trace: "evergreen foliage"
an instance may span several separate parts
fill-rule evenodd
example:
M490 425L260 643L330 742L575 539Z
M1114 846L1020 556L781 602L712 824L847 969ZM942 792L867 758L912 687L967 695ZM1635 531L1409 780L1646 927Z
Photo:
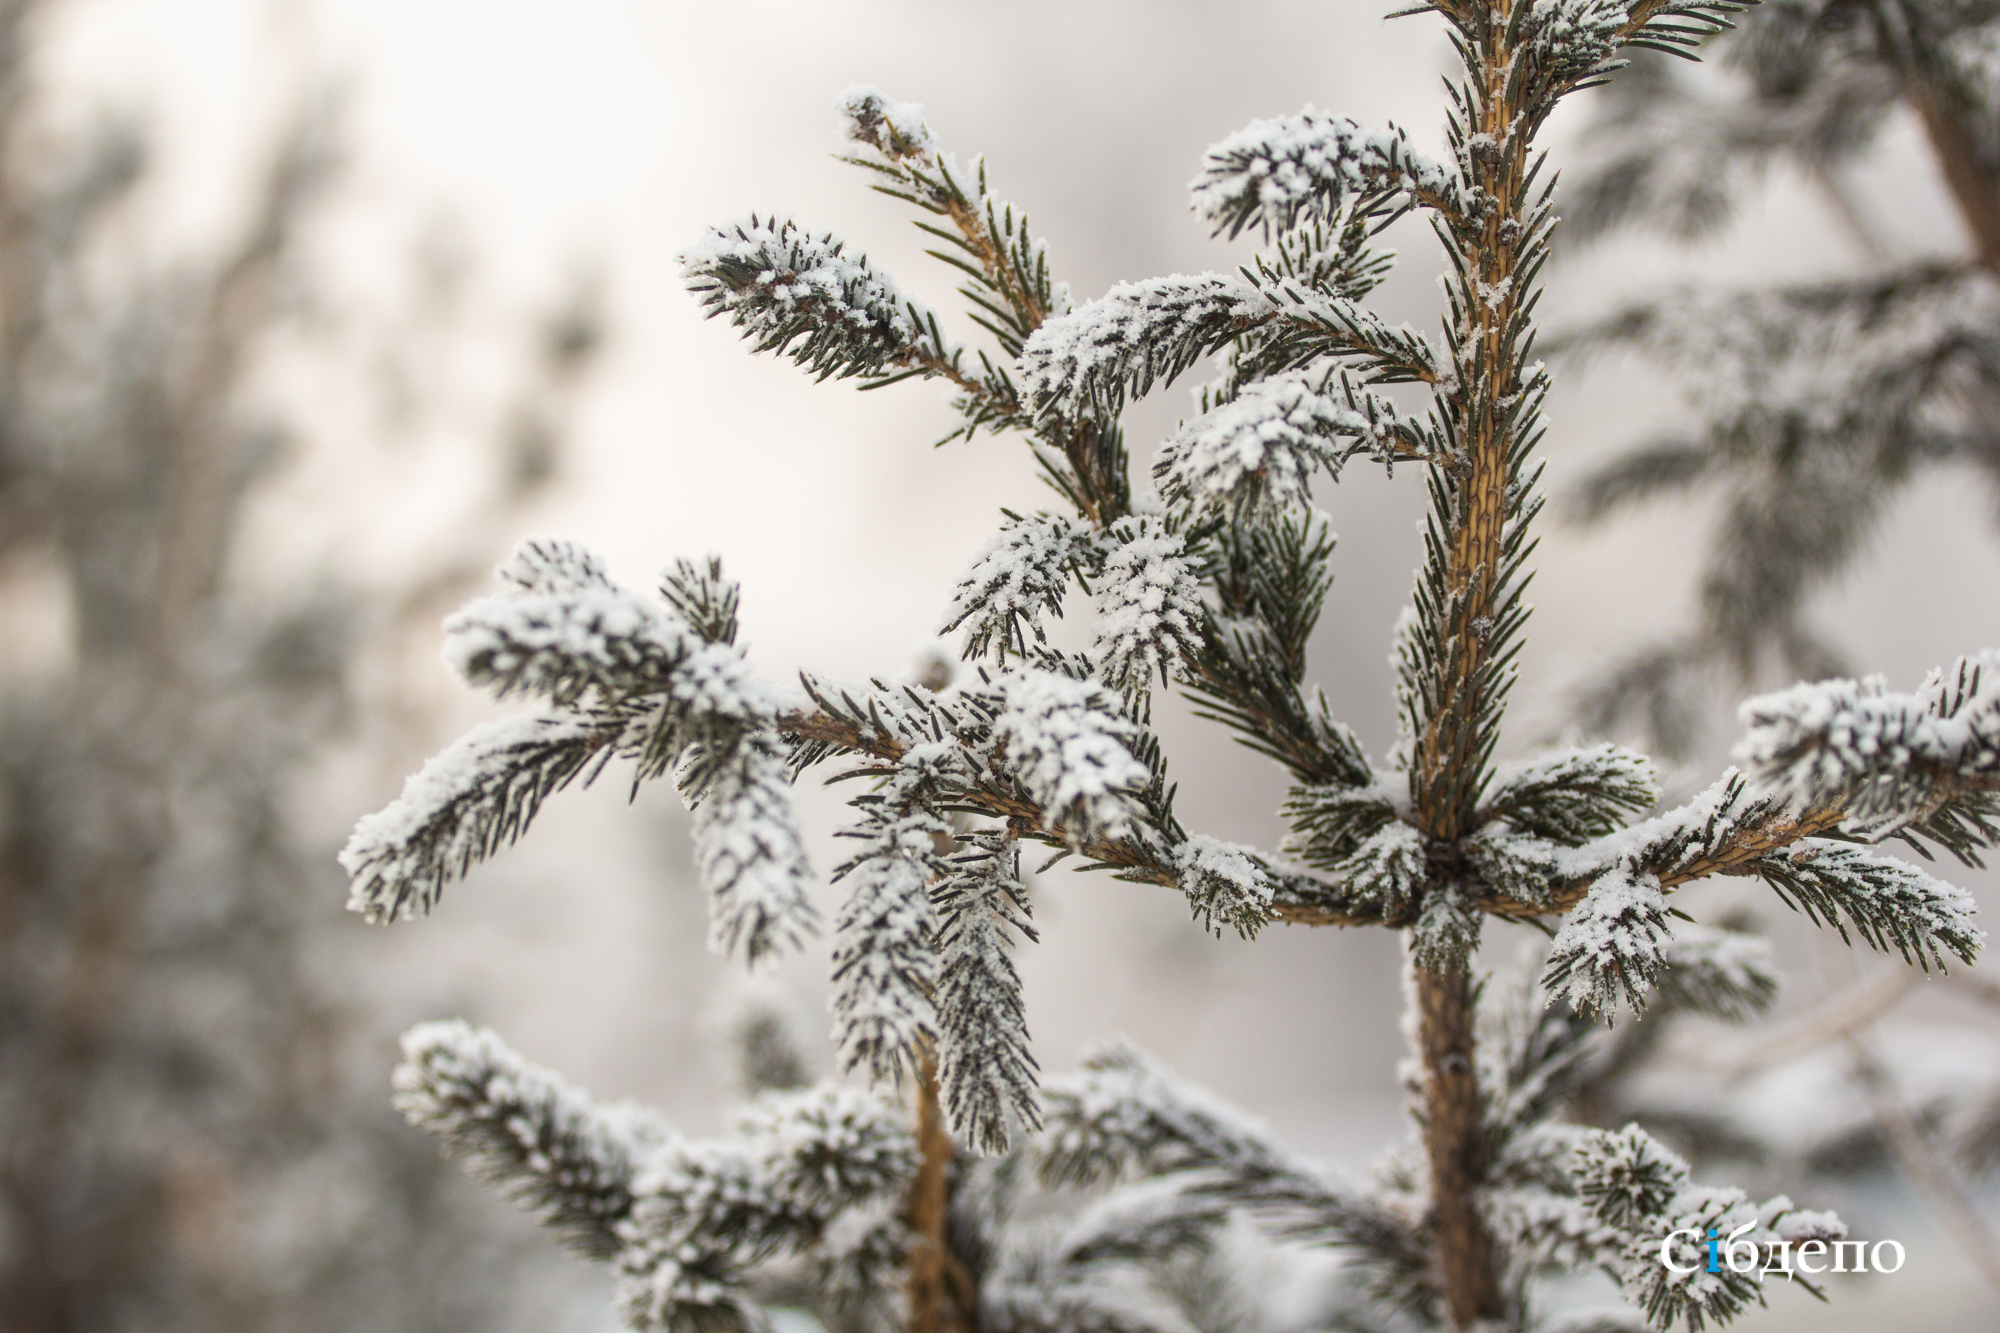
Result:
M714 565L677 567L664 606L621 592L580 552L517 556L506 591L451 621L452 660L496 693L530 692L605 736L601 747L717 809L718 837L765 847L769 875L709 876L718 920L746 880L757 926L719 932L754 958L809 928L796 834L768 766L781 743L797 773L829 763L859 786L833 950L835 1045L872 1088L766 1105L760 1128L715 1145L658 1149L637 1171L617 1254L624 1313L641 1329L753 1325L756 1271L790 1257L818 1264L812 1301L899 1284L903 1305L876 1313L914 1330L1172 1328L1164 1266L1240 1214L1278 1237L1340 1249L1363 1286L1364 1318L1459 1331L1554 1329L1536 1288L1550 1272L1603 1268L1653 1327L1723 1322L1759 1297L1756 1277L1689 1278L1661 1269L1658 1244L1673 1226L1750 1224L1755 1244L1843 1234L1838 1220L1692 1183L1686 1165L1636 1132L1597 1134L1560 1118L1619 1047L1596 1019L1648 1003L1735 1022L1767 1006L1776 978L1754 942L1703 927L1677 935L1670 894L1716 873L1758 879L1811 919L1928 967L1978 951L1968 896L1861 845L1894 834L1968 854L1991 840L1990 660L1941 678L1914 702L1851 684L1752 701L1741 770L1665 813L1651 762L1612 744L1495 761L1526 618L1548 373L1531 355L1555 194L1533 138L1562 97L1614 76L1632 47L1685 52L1743 8L1736 4L1562 0L1533 4L1436 3L1464 72L1451 86L1447 163L1421 159L1403 136L1312 112L1254 126L1210 152L1195 203L1218 233L1259 232L1268 249L1239 271L1129 282L1072 309L1025 217L943 150L916 108L855 88L839 103L876 187L915 206L994 350L968 353L854 253L783 218L720 228L683 257L691 290L759 350L787 355L821 378L948 381L964 439L981 430L1021 435L1064 510L1005 518L958 586L945 619L977 666L943 689L803 680L789 699L752 681L730 639L736 596ZM1033 939L1018 853L1028 841L1126 880L1180 891L1203 926L1382 925L1406 932L1414 1035L1412 1141L1368 1188L1329 1182L1231 1109L1121 1046L1039 1090L1009 938ZM1403 741L1374 760L1307 681L1306 646L1329 588L1335 543L1307 482L1358 453L1423 471L1431 503L1421 568L1394 646ZM1157 677L1290 777L1285 854L1234 846L1182 826L1147 700ZM1442 339L1384 321L1361 302L1388 264L1366 241L1390 217L1422 209L1446 252ZM1160 496L1134 495L1118 416L1128 402L1215 356L1223 371L1160 454ZM459 867L523 825L510 798L437 853L371 834L356 865ZM1536 985L1482 987L1473 960L1488 922L1535 924L1553 938ZM1028 1236L1013 1211L1030 1175L1046 1190L1117 1187L1098 1210ZM1071 584L1093 600L1098 635L1081 654L1050 648L1043 619L1062 614ZM773 1157L770 1136L826 1153L827 1188L805 1199ZM889 1133L885 1099L907 1089L915 1128ZM760 794L741 811L719 799L734 781Z

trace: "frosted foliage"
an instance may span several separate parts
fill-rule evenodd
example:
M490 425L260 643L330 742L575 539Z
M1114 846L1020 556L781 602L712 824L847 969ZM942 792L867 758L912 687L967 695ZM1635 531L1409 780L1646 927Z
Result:
M911 355L924 335L927 316L863 258L847 255L845 243L830 233L815 237L789 221L752 217L715 228L680 256L686 283L713 316L724 315L760 350L788 355L822 377L876 371Z
M1579 1010L1610 1014L1622 995L1637 1011L1655 976L1665 964L1664 950L1671 937L1667 926L1665 897L1656 875L1617 868L1600 877L1565 918L1552 944L1543 980L1553 999L1565 999Z
M656 1114L629 1103L601 1107L555 1074L525 1062L492 1032L453 1021L426 1023L411 1029L402 1039L403 1060L392 1076L395 1106L411 1124L440 1138L445 1151L590 1258L610 1258L619 1246L617 1230L631 1211L636 1164L672 1140L672 1131Z
M1457 886L1448 882L1433 887L1424 897L1408 939L1411 955L1419 967L1432 972L1446 972L1461 968L1478 945L1483 923L1482 914L1472 907Z
M1039 514L1025 517L1012 517L978 554L957 587L939 630L941 634L965 627L964 657L973 658L992 651L1003 663L1009 652L1026 656L1030 634L1038 646L1047 640L1040 618L1045 614L1059 616L1071 569L1087 536L1059 518Z
M378 924L428 915L447 881L456 878L524 830L544 797L573 778L610 740L585 720L576 717L522 714L482 723L436 755L406 781L401 795L386 807L359 820L338 858L350 877L349 909Z
M836 112L842 117L847 139L873 148L892 159L910 156L929 158L936 156L936 147L919 104L892 101L875 86L857 84L845 89L835 101Z
M1248 938L1270 919L1274 886L1249 849L1205 835L1193 835L1174 849L1181 889L1187 895L1196 920L1219 933L1226 924Z
M1747 732L1735 756L1756 782L1787 799L1808 804L1844 800L1864 823L1892 826L1918 816L1940 779L1956 777L1991 787L2000 780L2000 651L1989 651L1931 675L1917 694L1892 693L1880 677L1802 685L1747 701L1740 712Z
M1700 1330L1706 1321L1726 1322L1759 1296L1765 1262L1779 1243L1795 1248L1808 1240L1834 1241L1846 1237L1847 1227L1833 1214L1796 1209L1782 1194L1758 1206L1739 1190L1704 1187L1692 1183L1686 1163L1633 1125L1616 1132L1592 1131L1577 1150L1573 1164L1578 1193L1597 1219L1616 1231L1624 1244L1615 1270L1625 1294L1660 1329L1684 1319L1690 1330ZM1741 1228L1738 1243L1755 1247L1760 1262L1750 1272L1708 1271L1707 1236L1729 1237ZM1671 1244L1672 1266L1662 1262L1662 1246L1675 1231Z
M1422 452L1423 424L1404 417L1388 399L1333 380L1324 372L1295 372L1260 380L1229 401L1180 426L1163 445L1153 470L1163 498L1204 511L1226 508L1240 522L1267 522L1309 508L1312 473L1322 468L1336 478L1347 459L1361 452L1387 464L1401 453L1414 455Z
M1270 277L1269 286L1209 272L1198 276L1176 275L1114 285L1103 297L1043 323L1025 343L1021 364L1027 390L1037 406L1071 417L1117 410L1127 395L1143 395L1156 383L1168 382L1240 335L1273 325L1300 342L1291 365L1320 356L1365 355L1402 378L1438 376L1437 357L1429 342L1406 326L1392 326L1350 299L1326 294L1289 278Z
M1331 223L1348 206L1365 197L1438 202L1456 198L1457 179L1449 169L1414 152L1402 130L1369 127L1308 107L1295 116L1255 121L1207 150L1201 174L1190 184L1195 211L1217 229L1234 235L1248 225L1291 229L1305 216Z
M653 1160L637 1180L639 1194L626 1244L617 1258L616 1309L634 1329L690 1333L722 1323L758 1327L760 1320L739 1285L741 1267L786 1239L783 1207L760 1175L753 1146L732 1141L690 1144Z
M635 1180L631 1221L621 1229L617 1297L620 1311L635 1328L685 1330L712 1328L719 1319L733 1326L762 1327L765 1314L750 1303L745 1287L748 1267L780 1251L810 1251L849 1210L868 1210L902 1193L915 1167L915 1140L894 1108L859 1090L824 1084L806 1091L765 1095L740 1118L734 1138L674 1144L650 1157Z
M892 811L869 831L867 850L842 872L850 894L838 916L832 961L834 1034L843 1070L865 1069L876 1082L896 1082L914 1071L915 1052L937 1034L932 999L937 981L937 957L933 948L934 920L927 886L941 870L936 841L950 832L938 816L921 808Z
M614 586L602 559L587 548L565 538L531 537L521 541L505 563L496 570L496 579L510 587L524 592L553 594L591 589L610 589Z
M1048 1125L1038 1144L1045 1179L1079 1186L1109 1182L1129 1172L1165 1172L1185 1166L1205 1167L1227 1159L1259 1156L1265 1149L1262 1128L1213 1096L1173 1076L1131 1044L1114 1040L1086 1055L1083 1074L1052 1080L1047 1090Z
M699 875L710 899L708 947L721 954L738 954L753 963L775 953L794 948L812 931L817 914L809 899L812 875L794 805L790 775L781 741L771 732L760 730L743 735L694 808L693 831Z
M774 1196L794 1212L822 1215L899 1193L916 1169L915 1141L901 1109L862 1089L826 1082L805 1090L764 1093L737 1118L736 1133L756 1146L760 1175Z
M740 724L766 720L775 712L773 693L753 678L738 648L707 642L665 605L608 584L522 587L474 601L446 621L445 662L471 683L488 686L499 696L522 692L540 694L565 707L589 707L641 695L658 699L678 716L701 719L704 724Z
M1646 756L1617 745L1602 744L1559 750L1498 768L1488 802L1488 811L1520 832L1568 846L1614 833L1630 819L1655 805L1659 798L1658 770Z
M1427 874L1427 850L1422 834L1413 826L1392 816L1361 841L1336 867L1335 872L1343 876L1356 893L1379 904L1386 916L1399 917Z
M1183 657L1197 652L1203 612L1196 559L1188 553L1182 536L1131 518L1120 522L1096 580L1097 627L1092 652L1100 678L1111 688L1142 693L1156 673L1164 682Z
M1763 858L1760 868L1782 897L1816 921L1839 929L1844 940L1850 927L1877 950L1892 950L1925 969L1946 967L1946 951L1969 963L1977 956L1985 935L1973 922L1977 904L1968 891L1930 875L1907 861L1881 856L1842 840L1808 838Z
M1545 60L1558 56L1566 63L1600 67L1617 50L1619 35L1629 21L1630 5L1628 0L1536 0L1529 11L1526 25L1538 54Z
M1087 1287L1056 1285L1033 1280L1041 1274L1031 1272L1023 1274L1002 1273L981 1307L982 1321L1000 1329L1087 1329L1095 1333L1185 1333L1189 1327L1179 1313L1138 1285L1099 1282Z
M1025 345L1022 360L1026 389L1036 402L1071 416L1082 416L1103 405L1115 405L1127 391L1143 395L1156 380L1170 379L1234 334L1272 317L1274 307L1262 292L1242 280L1217 274L1177 275L1114 285L1103 297L1043 323Z
M1072 844L1125 834L1131 822L1129 794L1146 786L1151 774L1128 747L1137 729L1119 713L1119 703L1098 685L1042 671L1033 670L1010 674L998 683L1004 706L992 723L996 751L1004 755L1006 770L1046 812Z
M1031 1053L1019 978L1010 954L1009 929L1033 936L1028 920L1028 896L1018 877L1018 849L1012 841L990 836L938 893L945 919L939 938L938 1075L941 1103L953 1137L976 1153L1004 1153L1017 1129L1035 1130L1040 1124L1035 1061Z

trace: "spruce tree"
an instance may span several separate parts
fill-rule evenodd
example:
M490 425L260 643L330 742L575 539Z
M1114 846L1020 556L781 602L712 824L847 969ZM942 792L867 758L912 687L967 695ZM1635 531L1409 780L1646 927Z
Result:
M1194 209L1219 235L1257 234L1267 248L1238 271L1130 282L1073 306L1024 214L939 145L917 109L861 87L841 97L856 166L915 211L990 344L970 349L844 241L777 216L717 226L683 255L688 285L709 313L821 379L947 382L959 427L1020 438L1060 503L1005 520L962 578L944 623L963 634L968 673L950 687L753 679L736 639L739 592L715 559L672 567L655 598L620 586L583 546L530 540L501 571L502 589L447 621L446 657L471 683L535 709L479 728L412 777L401 799L361 822L344 853L356 910L379 922L424 914L468 867L522 833L551 793L625 762L636 782L669 778L691 806L715 949L755 963L831 927L836 1045L849 1083L764 1094L726 1137L692 1141L641 1109L603 1106L463 1023L417 1028L395 1079L399 1106L583 1253L616 1267L620 1310L635 1328L756 1327L761 1293L812 1307L829 1325L935 1329L1179 1329L1195 1318L1169 1271L1177 1256L1217 1250L1228 1217L1346 1254L1357 1300L1344 1326L1506 1330L1707 1327L1762 1299L1763 1268L1846 1235L1837 1217L1693 1181L1687 1164L1638 1129L1590 1130L1560 1117L1603 1042L1601 1019L1652 1000L1730 1019L1762 1008L1775 983L1756 942L1675 921L1674 889L1717 873L1758 881L1817 924L1928 970L1978 952L1969 895L1875 848L1890 837L1972 859L2000 830L2000 656L1966 658L1905 695L1872 682L1806 686L1751 702L1738 766L1686 805L1663 810L1653 764L1613 744L1496 760L1524 625L1548 376L1534 355L1537 288L1554 222L1554 178L1534 140L1560 99L1611 79L1634 47L1686 54L1741 8L1731 2L1434 4L1459 58L1440 161L1403 134L1315 111L1253 124L1210 150L1193 185ZM1039 1079L1010 951L1033 936L1021 852L1029 847L1184 896L1197 922L1250 936L1273 924L1398 930L1407 944L1413 1138L1366 1189L1330 1180L1217 1099L1117 1044L1068 1077ZM1372 758L1308 682L1306 646L1331 580L1334 541L1309 485L1363 456L1428 486L1424 558L1394 645L1403 736L1390 755ZM1280 767L1291 782L1283 850L1243 848L1185 828L1150 712L1152 690L1170 688ZM1442 338L1387 322L1363 303L1390 263L1372 239L1412 210L1429 217L1445 256ZM834 920L818 920L790 780L822 765L858 787ZM1119 419L1128 402L1214 356L1221 369L1137 488ZM1477 952L1488 919L1552 936L1538 979L1482 982ZM1550 1313L1537 1279L1594 1267L1617 1279L1633 1309L1579 1320ZM1096 634L1081 653L1048 642L1073 588L1091 600ZM1752 1272L1701 1263L1711 1231L1756 1254ZM1088 1212L1048 1207L1076 1189L1100 1192Z
M1636 62L1598 102L1565 203L1564 243L1574 247L1619 230L1645 230L1682 245L1712 237L1733 221L1745 196L1781 166L1806 179L1861 254L1829 276L1726 290L1688 288L1621 306L1566 332L1558 342L1581 350L1633 349L1682 383L1697 413L1693 426L1657 431L1600 466L1568 496L1573 518L1592 524L1639 504L1693 491L1719 497L1722 515L1706 549L1695 623L1625 655L1583 694L1583 722L1599 730L1634 720L1661 751L1685 758L1701 736L1703 705L1719 680L1740 688L1772 675L1818 679L1852 673L1845 651L1810 616L1809 601L1868 551L1871 537L1910 485L1941 470L1995 485L2000 457L1988 424L2000 402L2000 324L1992 289L2000 264L2000 76L1991 56L2000 21L1994 5L1940 0L1785 0L1754 9L1723 43L1720 76L1697 80L1658 57ZM1965 245L1947 253L1912 253L1895 235L1930 212L1929 199L1907 190L1867 187L1859 170L1886 150L1882 137L1898 112L1912 114Z

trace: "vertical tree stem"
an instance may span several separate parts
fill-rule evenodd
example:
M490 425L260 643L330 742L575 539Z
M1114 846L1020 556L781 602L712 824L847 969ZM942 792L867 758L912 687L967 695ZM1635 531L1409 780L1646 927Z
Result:
M1469 972L1462 968L1447 973L1417 972L1420 1047L1424 1070L1425 1142L1429 1162L1441 1282L1453 1328L1468 1329L1483 1319L1498 1319L1505 1311L1496 1269L1495 1245L1474 1200L1487 1170L1481 1099L1476 1073L1474 1034L1474 990Z
M929 1054L920 1057L916 1094L916 1121L919 1167L908 1198L908 1221L917 1238L909 1259L907 1282L909 1333L947 1333L949 1296L947 1289L949 1254L946 1244L946 1220L948 1204L948 1172L952 1157L952 1144L941 1114L935 1066Z
M1456 225L1463 266L1454 343L1458 375L1444 410L1456 420L1461 459L1433 485L1438 542L1432 551L1431 673L1412 766L1412 794L1421 828L1433 850L1433 871L1425 895L1456 892L1467 873L1454 847L1477 827L1476 809L1507 680L1494 670L1496 623L1508 607L1503 572L1506 527L1520 500L1511 487L1517 446L1534 418L1515 409L1524 393L1517 316L1527 295L1521 290L1522 246L1540 244L1522 224L1533 132L1517 102L1515 0L1487 0L1465 14L1470 131L1461 159L1486 208ZM1419 1044L1424 1068L1424 1114L1438 1270L1451 1328L1465 1330L1505 1318L1497 1248L1476 1201L1486 1177L1487 1151L1475 1057L1474 986L1466 963L1434 971L1418 965Z

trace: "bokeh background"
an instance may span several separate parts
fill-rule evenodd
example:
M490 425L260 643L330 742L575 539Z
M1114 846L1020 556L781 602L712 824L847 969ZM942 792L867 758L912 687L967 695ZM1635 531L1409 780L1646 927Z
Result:
M611 779L556 800L524 842L452 890L434 919L383 932L345 915L332 850L428 752L486 713L438 664L436 621L528 532L582 538L640 585L676 556L718 551L744 586L743 634L763 675L898 676L931 645L952 586L1005 507L1042 503L1024 447L1003 438L932 448L951 423L941 389L916 383L864 395L748 354L679 287L675 255L709 223L774 210L843 235L940 311L956 303L903 208L841 162L833 98L857 81L923 104L938 138L1029 211L1078 300L1121 280L1234 265L1249 249L1209 240L1184 203L1203 148L1252 118L1317 105L1438 141L1448 49L1434 21L1383 21L1374 0L1111 0L700 5L669 0L9 0L4 171L8 471L0 482L0 661L9 785L0 863L5 965L0 1328L610 1328L602 1281L448 1169L385 1106L396 1032L420 1019L463 1014L601 1095L649 1100L691 1133L720 1127L737 1090L731 1023L757 1005L823 1036L822 952L749 983L709 958L679 804ZM1035 889L1043 940L1021 956L1039 1060L1057 1071L1115 1032L1266 1119L1302 1151L1356 1175L1400 1132L1399 946L1390 934L1273 929L1253 944L1205 936L1159 891L1052 872ZM1689 894L1698 916L1748 902L1775 933L1794 986L1768 1031L1684 1033L1664 1095L1708 1099L1813 1166L1836 1204L1911 1251L1901 1274L1841 1284L1829 1308L1782 1289L1745 1329L1992 1329L2000 1298L1869 1140L1868 1106L1832 1052L1783 1043L1785 1018L1858 983L1772 900L1734 883ZM1562 733L1569 691L1622 647L1686 617L1706 513L1693 501L1585 532L1548 524L1509 746L1518 753ZM1991 496L1944 475L1918 485L1819 614L1854 660L1908 688L1933 664L2000 641L2000 547ZM1374 751L1393 741L1388 644L1418 553L1421 479L1358 468L1319 494L1342 539L1313 674ZM1694 251L1621 240L1561 259L1543 309L1555 326L1665 287L1837 270L1860 257L1821 193L1778 172L1726 233ZM1975 993L1928 982L1883 1016L1881 1043L1914 1105L2000 1077L2000 1031ZM1169 700L1159 707L1189 826L1268 848L1279 839L1280 775ZM1685 408L1640 360L1559 369L1549 453L1552 490ZM1965 243L1918 134L1898 122L1853 183L1899 251L1957 253ZM1440 303L1432 238L1414 219L1392 232L1405 260L1379 294L1388 315L1434 328ZM1128 428L1141 457L1186 408L1178 384L1135 408ZM835 798L803 796L821 867L834 864ZM1704 783L1726 753L1726 727L1678 783ZM1505 967L1526 941L1493 927L1483 958ZM1550 132L1559 161L1583 119L1573 106Z

